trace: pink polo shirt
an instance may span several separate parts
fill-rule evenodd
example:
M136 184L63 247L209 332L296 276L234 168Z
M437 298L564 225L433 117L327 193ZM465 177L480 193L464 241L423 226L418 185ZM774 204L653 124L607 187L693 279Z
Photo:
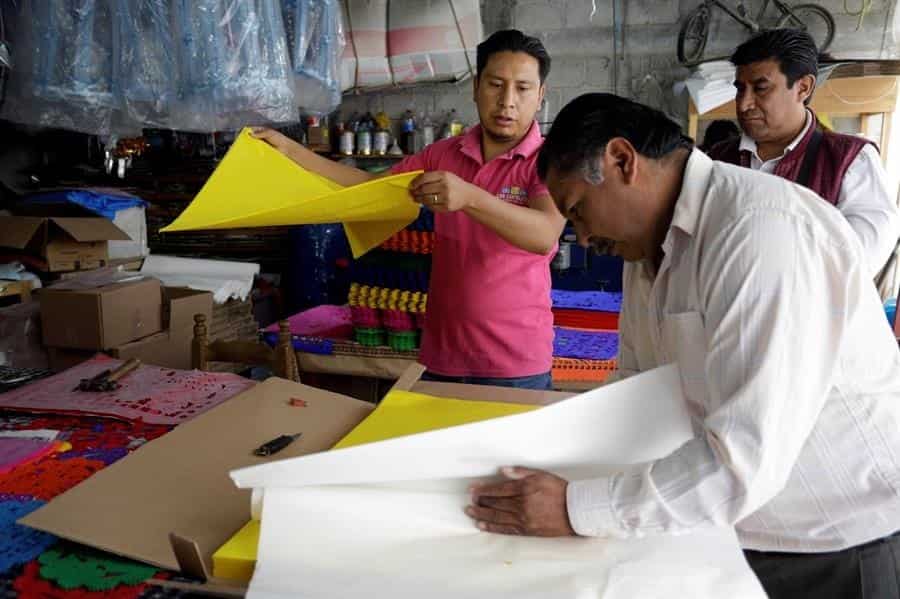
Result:
M549 264L556 250L543 257L513 246L490 229L461 212L435 214L436 238L420 361L431 371L439 375L508 378L537 375L551 371L553 334L550 294L551 283ZM530 198L549 193L537 176L536 161L543 139L535 122L528 133L516 147L484 164L481 148L481 126L475 126L463 135L433 143L418 154L406 158L391 170L396 173L422 169L426 171L448 171L494 195L496 201L504 201L526 209Z

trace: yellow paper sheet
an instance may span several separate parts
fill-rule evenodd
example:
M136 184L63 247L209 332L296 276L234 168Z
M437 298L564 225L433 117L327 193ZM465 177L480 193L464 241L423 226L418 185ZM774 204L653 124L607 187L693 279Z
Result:
M533 410L541 406L492 402L485 402L438 397L403 391L391 391L371 414L334 446L334 449L343 448L418 433L450 427ZM213 576L249 582L256 560L259 535L259 522L251 521L213 554Z
M260 532L260 522L252 519L213 554L213 576L220 578L245 582L249 582L252 577L257 556Z
M343 223L355 258L377 246L413 221L419 215L419 206L410 199L407 191L409 184L421 171L391 176L346 188L299 166L270 145L251 136L249 129L243 129L218 167L186 210L172 223L160 231L167 232L308 224Z
M530 411L540 406L465 400L437 397L403 391L391 391L371 414L333 447L337 449L374 442L406 435L430 431Z

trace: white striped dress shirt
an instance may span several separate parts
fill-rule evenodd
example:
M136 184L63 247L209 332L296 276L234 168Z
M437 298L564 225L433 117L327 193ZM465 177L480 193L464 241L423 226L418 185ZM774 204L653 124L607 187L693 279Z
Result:
M873 285L859 240L841 214L807 189L771 175L713 161L695 149L688 162L683 185L663 248L665 257L655 278L645 263L626 264L620 331L619 378L677 361L682 369L682 384L697 436L672 454L633 471L606 478L569 482L567 497L570 521L578 534L629 537L661 532L677 533L708 525L735 525L745 549L814 553L837 550L879 538L900 529L900 353Z

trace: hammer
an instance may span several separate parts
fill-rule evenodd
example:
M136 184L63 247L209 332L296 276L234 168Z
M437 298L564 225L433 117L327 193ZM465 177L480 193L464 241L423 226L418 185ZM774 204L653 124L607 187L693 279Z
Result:
M132 358L112 371L106 370L89 379L82 379L75 390L79 391L94 392L107 392L117 390L120 386L119 380L139 367L141 364L140 359Z

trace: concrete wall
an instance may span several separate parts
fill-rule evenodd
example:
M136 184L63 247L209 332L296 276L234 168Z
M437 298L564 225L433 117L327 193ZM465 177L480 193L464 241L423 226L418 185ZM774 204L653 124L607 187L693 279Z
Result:
M515 0L482 0L482 15L486 34L512 26L542 38L553 59L548 89L546 111L540 115L541 120L550 120L566 102L582 93L594 91L614 91L662 109L679 120L684 120L686 113L686 96L673 96L672 83L689 75L687 70L676 63L675 51L679 22L699 4L698 0L516 0ZM857 29L859 17L845 13L845 0L822 0L818 3L829 9L837 19L837 36L830 50L837 57L870 58L900 58L900 16L897 8L898 0L874 0L861 28ZM472 101L471 80L459 84L436 84L395 91L346 96L342 106L343 113L385 110L393 118L400 117L407 108L414 107L418 111L441 114L454 107L468 124L478 120ZM725 56L749 34L742 27L719 11L714 19L706 56ZM620 24L619 51L614 59L615 24ZM757 12L762 0L750 0L745 2L753 15ZM847 0L850 11L857 10L864 0ZM768 15L777 14L771 6Z

